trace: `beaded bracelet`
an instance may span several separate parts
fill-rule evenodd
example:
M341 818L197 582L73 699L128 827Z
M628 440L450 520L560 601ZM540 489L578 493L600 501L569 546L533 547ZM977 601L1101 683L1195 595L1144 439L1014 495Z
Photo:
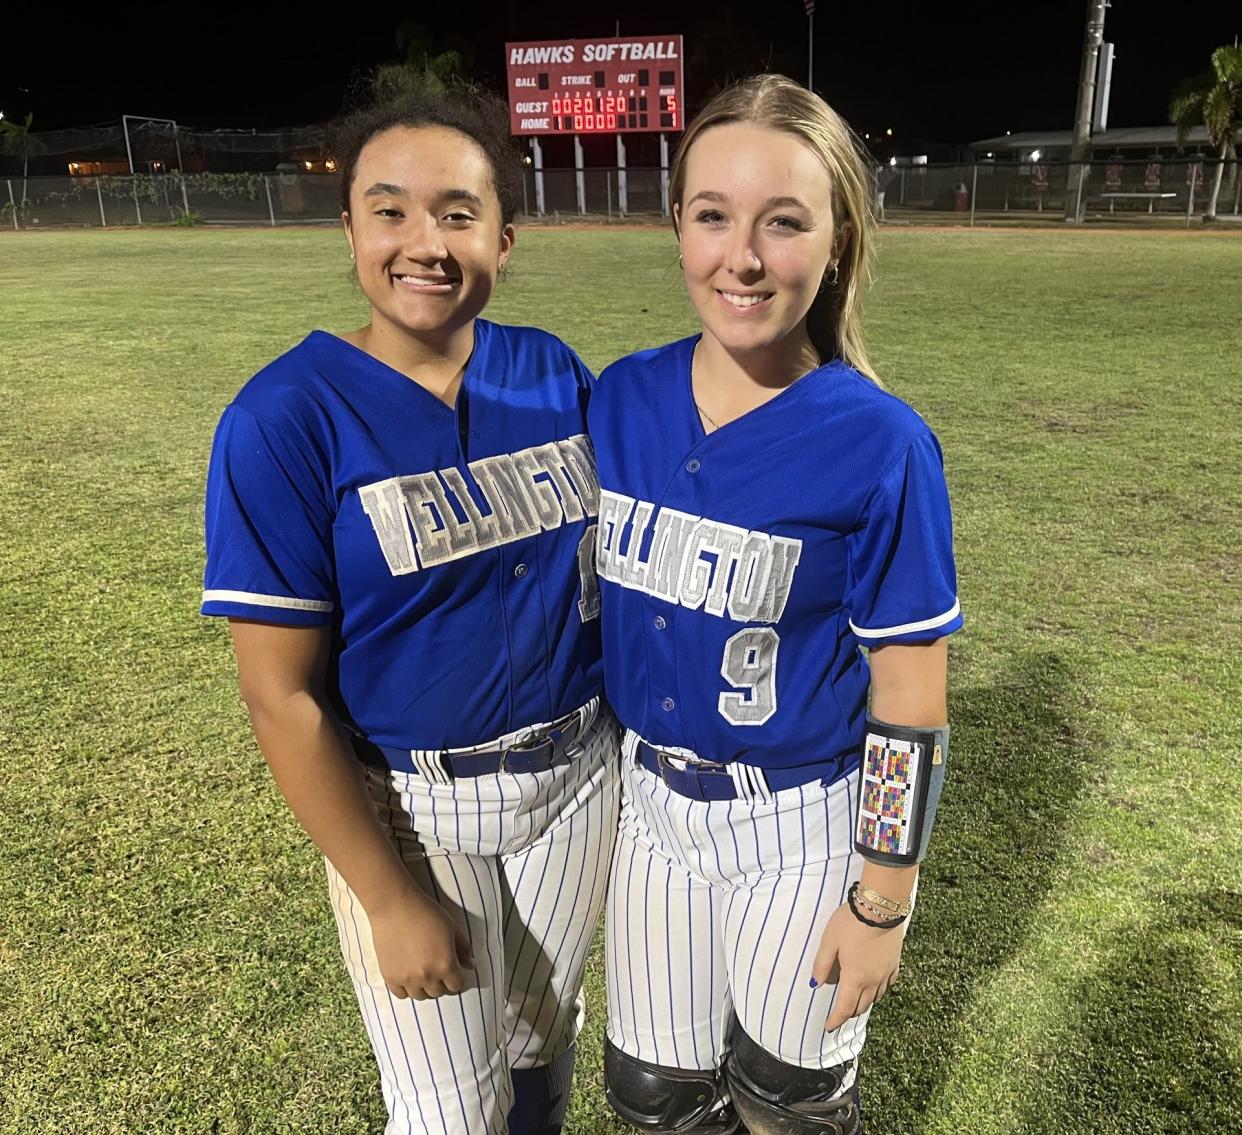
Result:
M847 893L847 902L852 913L861 923L875 928L887 930L895 928L905 921L906 915L882 921L870 919L860 911L857 893L860 883L856 882L851 885Z

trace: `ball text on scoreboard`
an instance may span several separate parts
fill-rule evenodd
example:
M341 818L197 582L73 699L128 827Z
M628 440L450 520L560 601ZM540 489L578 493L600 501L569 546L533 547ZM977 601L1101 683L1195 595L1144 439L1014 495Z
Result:
M684 127L682 36L673 36L506 43L511 133L517 135L682 131Z

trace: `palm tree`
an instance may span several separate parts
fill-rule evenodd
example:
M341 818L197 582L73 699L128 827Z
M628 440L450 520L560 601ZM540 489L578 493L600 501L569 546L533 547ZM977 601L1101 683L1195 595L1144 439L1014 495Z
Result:
M372 79L372 90L381 98L422 91L432 94L440 94L451 80L466 77L473 63L473 49L467 42L456 37L445 38L437 47L429 33L423 26L411 21L404 21L396 32L396 45L405 56L401 61L382 65L377 68Z
M1242 46L1219 46L1211 56L1211 72L1183 81L1172 93L1169 109L1170 120L1178 127L1179 145L1183 143L1191 127L1202 124L1206 129L1211 143L1219 152L1211 194L1204 221L1214 220L1225 161L1237 158L1236 137L1242 126ZM1237 176L1236 165L1232 176Z
M30 155L40 153L44 148L43 144L31 134L30 130L33 119L33 113L28 113L22 125L10 120L0 118L0 152L11 154L20 154L23 159L23 177L21 203L24 207L27 199L28 164Z

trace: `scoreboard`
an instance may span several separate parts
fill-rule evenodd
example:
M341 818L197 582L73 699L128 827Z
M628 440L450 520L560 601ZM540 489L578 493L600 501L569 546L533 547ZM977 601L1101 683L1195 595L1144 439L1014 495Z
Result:
M512 135L562 135L637 132L670 132L684 130L682 36L675 36L506 43L510 125Z

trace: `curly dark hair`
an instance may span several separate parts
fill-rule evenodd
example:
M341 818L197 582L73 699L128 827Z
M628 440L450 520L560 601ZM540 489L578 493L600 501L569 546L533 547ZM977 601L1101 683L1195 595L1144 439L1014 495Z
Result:
M480 87L458 82L439 94L409 93L363 107L338 119L329 129L330 148L339 165L339 199L342 212L347 212L358 159L363 147L375 136L394 127L423 127L438 126L455 130L470 138L483 150L491 168L493 186L499 199L503 224L512 223L522 198L523 167L519 154L509 136L509 116L506 104Z

